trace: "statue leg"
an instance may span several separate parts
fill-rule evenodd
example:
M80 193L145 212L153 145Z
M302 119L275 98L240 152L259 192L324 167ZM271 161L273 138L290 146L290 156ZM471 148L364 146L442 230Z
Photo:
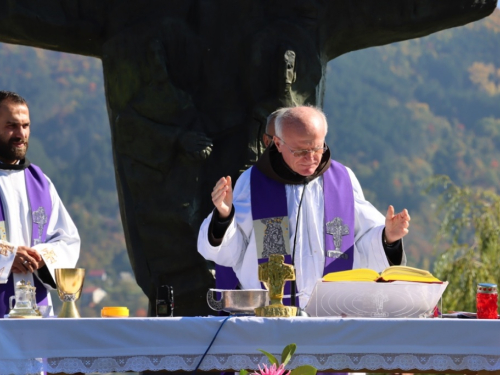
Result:
M174 290L175 306L174 315L179 316L206 315L211 313L206 302L207 289L214 286L213 275L208 271L207 263L197 251L197 238L199 226L202 219L199 209L200 204L199 175L203 163L186 158L177 148L171 129L145 122L138 123L136 117L130 118L123 116L117 120L114 139L114 152L119 200L128 253L137 282L149 299L151 313L155 305L157 286L164 284L172 286ZM135 126L135 132L132 137L131 131Z

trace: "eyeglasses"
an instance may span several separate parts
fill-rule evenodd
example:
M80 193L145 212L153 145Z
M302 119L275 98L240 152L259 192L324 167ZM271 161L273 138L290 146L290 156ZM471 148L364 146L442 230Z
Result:
M318 147L308 150L293 150L288 146L284 140L276 136L289 150L293 155L294 157L298 158L307 156L309 153L314 154L321 155L328 150L328 146Z

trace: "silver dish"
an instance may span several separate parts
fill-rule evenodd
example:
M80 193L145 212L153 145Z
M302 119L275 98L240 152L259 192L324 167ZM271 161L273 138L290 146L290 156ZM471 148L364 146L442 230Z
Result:
M210 289L207 294L207 301L210 308L217 311L224 311L233 314L246 314L250 315L254 314L254 309L268 304L268 291L266 290L255 289L249 290L228 290ZM216 300L214 296L215 292L221 292L221 300Z

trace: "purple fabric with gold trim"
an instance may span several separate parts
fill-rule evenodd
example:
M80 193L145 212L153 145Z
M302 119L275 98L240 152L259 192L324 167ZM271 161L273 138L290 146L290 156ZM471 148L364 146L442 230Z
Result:
M45 243L47 232L47 227L52 211L52 204L50 195L49 184L41 169L35 165L32 164L24 170L26 183L27 194L32 214L32 234L31 247L38 243ZM14 295L14 286L12 273L10 273L7 284L0 284L0 319L9 312L9 300L10 296ZM47 296L48 291L35 275L34 278L34 285L36 288L36 300L38 305L43 306L48 304ZM0 221L5 221L5 217L3 203L0 198Z
M285 185L267 177L254 166L251 171L251 196L252 218L254 221L256 220L288 216L288 210L287 205ZM292 264L292 258L290 254L283 254L285 257L284 263L288 264ZM290 282L286 282L284 292L285 296L290 294ZM259 264L267 262L269 258L261 258L257 260ZM290 305L290 299L286 297L283 301L285 305ZM261 288L265 289L263 284ZM291 251L291 249L286 250Z

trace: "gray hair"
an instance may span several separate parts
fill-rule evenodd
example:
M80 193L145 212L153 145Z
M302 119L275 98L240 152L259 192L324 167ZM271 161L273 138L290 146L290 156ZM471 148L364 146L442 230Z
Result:
M277 117L283 112L287 109L286 107L284 108L280 108L272 112L267 118L266 122L265 133L270 134L269 131L271 124L275 124L276 120ZM270 135L275 135L273 134L272 134Z
M279 112L275 121L275 133L278 138L282 138L283 134L283 123L287 120L292 120L296 118L296 115L291 110L302 107L312 108L323 120L325 128L325 135L327 134L328 130L327 120L325 115L321 108L315 106L305 105L306 106L290 107L280 108Z

